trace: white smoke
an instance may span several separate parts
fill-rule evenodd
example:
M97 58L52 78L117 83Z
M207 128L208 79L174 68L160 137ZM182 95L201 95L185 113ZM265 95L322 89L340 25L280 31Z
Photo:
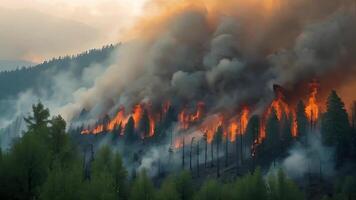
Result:
M308 132L307 144L306 146L300 143L296 143L289 151L289 156L282 161L281 165L285 172L292 178L296 179L301 178L308 174L320 175L324 178L331 178L334 174L335 161L334 160L334 148L324 146L321 141L320 132L318 131L314 131L309 133Z

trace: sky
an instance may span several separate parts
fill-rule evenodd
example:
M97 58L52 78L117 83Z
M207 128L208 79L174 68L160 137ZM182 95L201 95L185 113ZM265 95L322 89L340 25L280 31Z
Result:
M100 46L119 42L123 33L129 29L140 16L146 4L146 0L0 0L0 60L17 60L28 61L38 63L51 58L66 55L72 55L88 49L102 47Z

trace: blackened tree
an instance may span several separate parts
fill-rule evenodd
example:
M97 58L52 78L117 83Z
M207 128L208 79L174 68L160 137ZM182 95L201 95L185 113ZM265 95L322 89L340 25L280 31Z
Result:
M307 138L307 134L308 120L305 111L305 106L303 102L304 101L299 101L297 105L296 114L297 130L297 134L298 140L302 142L305 146L306 144Z
M266 149L270 154L273 159L275 157L278 150L278 146L280 141L280 134L279 132L280 128L279 121L277 117L276 110L274 109L272 109L271 113L268 119L266 129L266 138L265 143Z
M150 133L150 121L148 113L149 112L145 109L142 116L140 120L139 127L139 131L142 137L144 138L148 138Z
M217 175L219 178L220 174L220 158L219 160L220 147L222 143L223 139L223 127L220 125L217 129L215 134L214 137L214 141L216 144L216 152L217 160L216 158L217 162Z
M258 115L253 115L250 119L247 126L245 137L245 143L246 147L251 147L255 141L256 140L258 140L260 128L260 119Z
M128 121L125 127L124 132L125 137L127 142L131 143L137 141L139 138L140 137L136 134L134 124L135 126L135 123L133 117L131 116Z

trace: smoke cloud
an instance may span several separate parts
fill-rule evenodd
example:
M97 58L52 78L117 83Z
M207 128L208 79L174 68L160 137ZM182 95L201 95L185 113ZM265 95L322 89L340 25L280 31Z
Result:
M355 26L356 16L353 2L320 1L311 3L305 0L291 1L223 1L173 1L169 3L154 1L147 7L147 11L156 10L158 14L154 15L147 13L146 19L142 19L131 32L131 36L122 46L115 57L116 61L103 72L101 76L97 76L92 87L82 88L74 93L73 101L60 109L67 120L73 119L82 109L89 110L95 119L106 113L114 113L118 106L125 106L129 111L135 103L146 102L160 104L166 100L187 104L199 101L207 102L208 112L213 113L219 111L233 110L244 104L250 104L258 108L272 97L272 85L278 83L290 89L296 88L299 83L317 77L327 77L338 71L344 73L351 72L355 65L352 56L355 52ZM341 80L338 85L346 83Z

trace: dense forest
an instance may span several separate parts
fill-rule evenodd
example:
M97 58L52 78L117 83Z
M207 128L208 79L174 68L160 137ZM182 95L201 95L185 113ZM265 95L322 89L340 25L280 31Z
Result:
M309 192L320 192L318 196L327 199L356 199L356 193L354 189L356 185L356 178L343 174L333 181L333 189L328 191L309 191L307 187L302 190L299 184L289 179L281 169L274 173L264 174L258 166L252 169L247 173L229 180L206 177L202 180L192 176L191 171L182 170L168 174L162 179L158 181L150 178L144 169L130 174L125 167L120 153L108 146L101 146L91 157L82 156L80 148L71 134L66 133L66 123L61 116L50 116L50 111L40 104L33 105L32 114L25 118L27 125L27 130L22 138L18 138L9 150L0 154L0 199L154 199L247 199L305 199ZM323 145L336 147L336 169L340 168L348 161L353 160L355 135L355 127L350 125L347 112L342 101L333 90L327 99L327 111L323 114L321 124ZM280 123L274 113L269 119L266 132L273 139L266 139L255 154L267 154L273 158L277 157L276 152L281 152L281 145L287 142L278 133ZM131 132L132 128L125 127L126 135L124 139L132 143L134 139ZM251 117L249 124L250 128L257 124L255 117ZM303 137L308 133L304 132L301 137L289 142L304 142ZM307 123L304 112L300 112L298 119ZM221 141L217 133L214 142L217 147ZM306 125L299 127L299 131L305 131ZM302 110L303 104L299 103L298 107ZM114 132L112 138L117 139ZM127 126L133 126L129 122Z

